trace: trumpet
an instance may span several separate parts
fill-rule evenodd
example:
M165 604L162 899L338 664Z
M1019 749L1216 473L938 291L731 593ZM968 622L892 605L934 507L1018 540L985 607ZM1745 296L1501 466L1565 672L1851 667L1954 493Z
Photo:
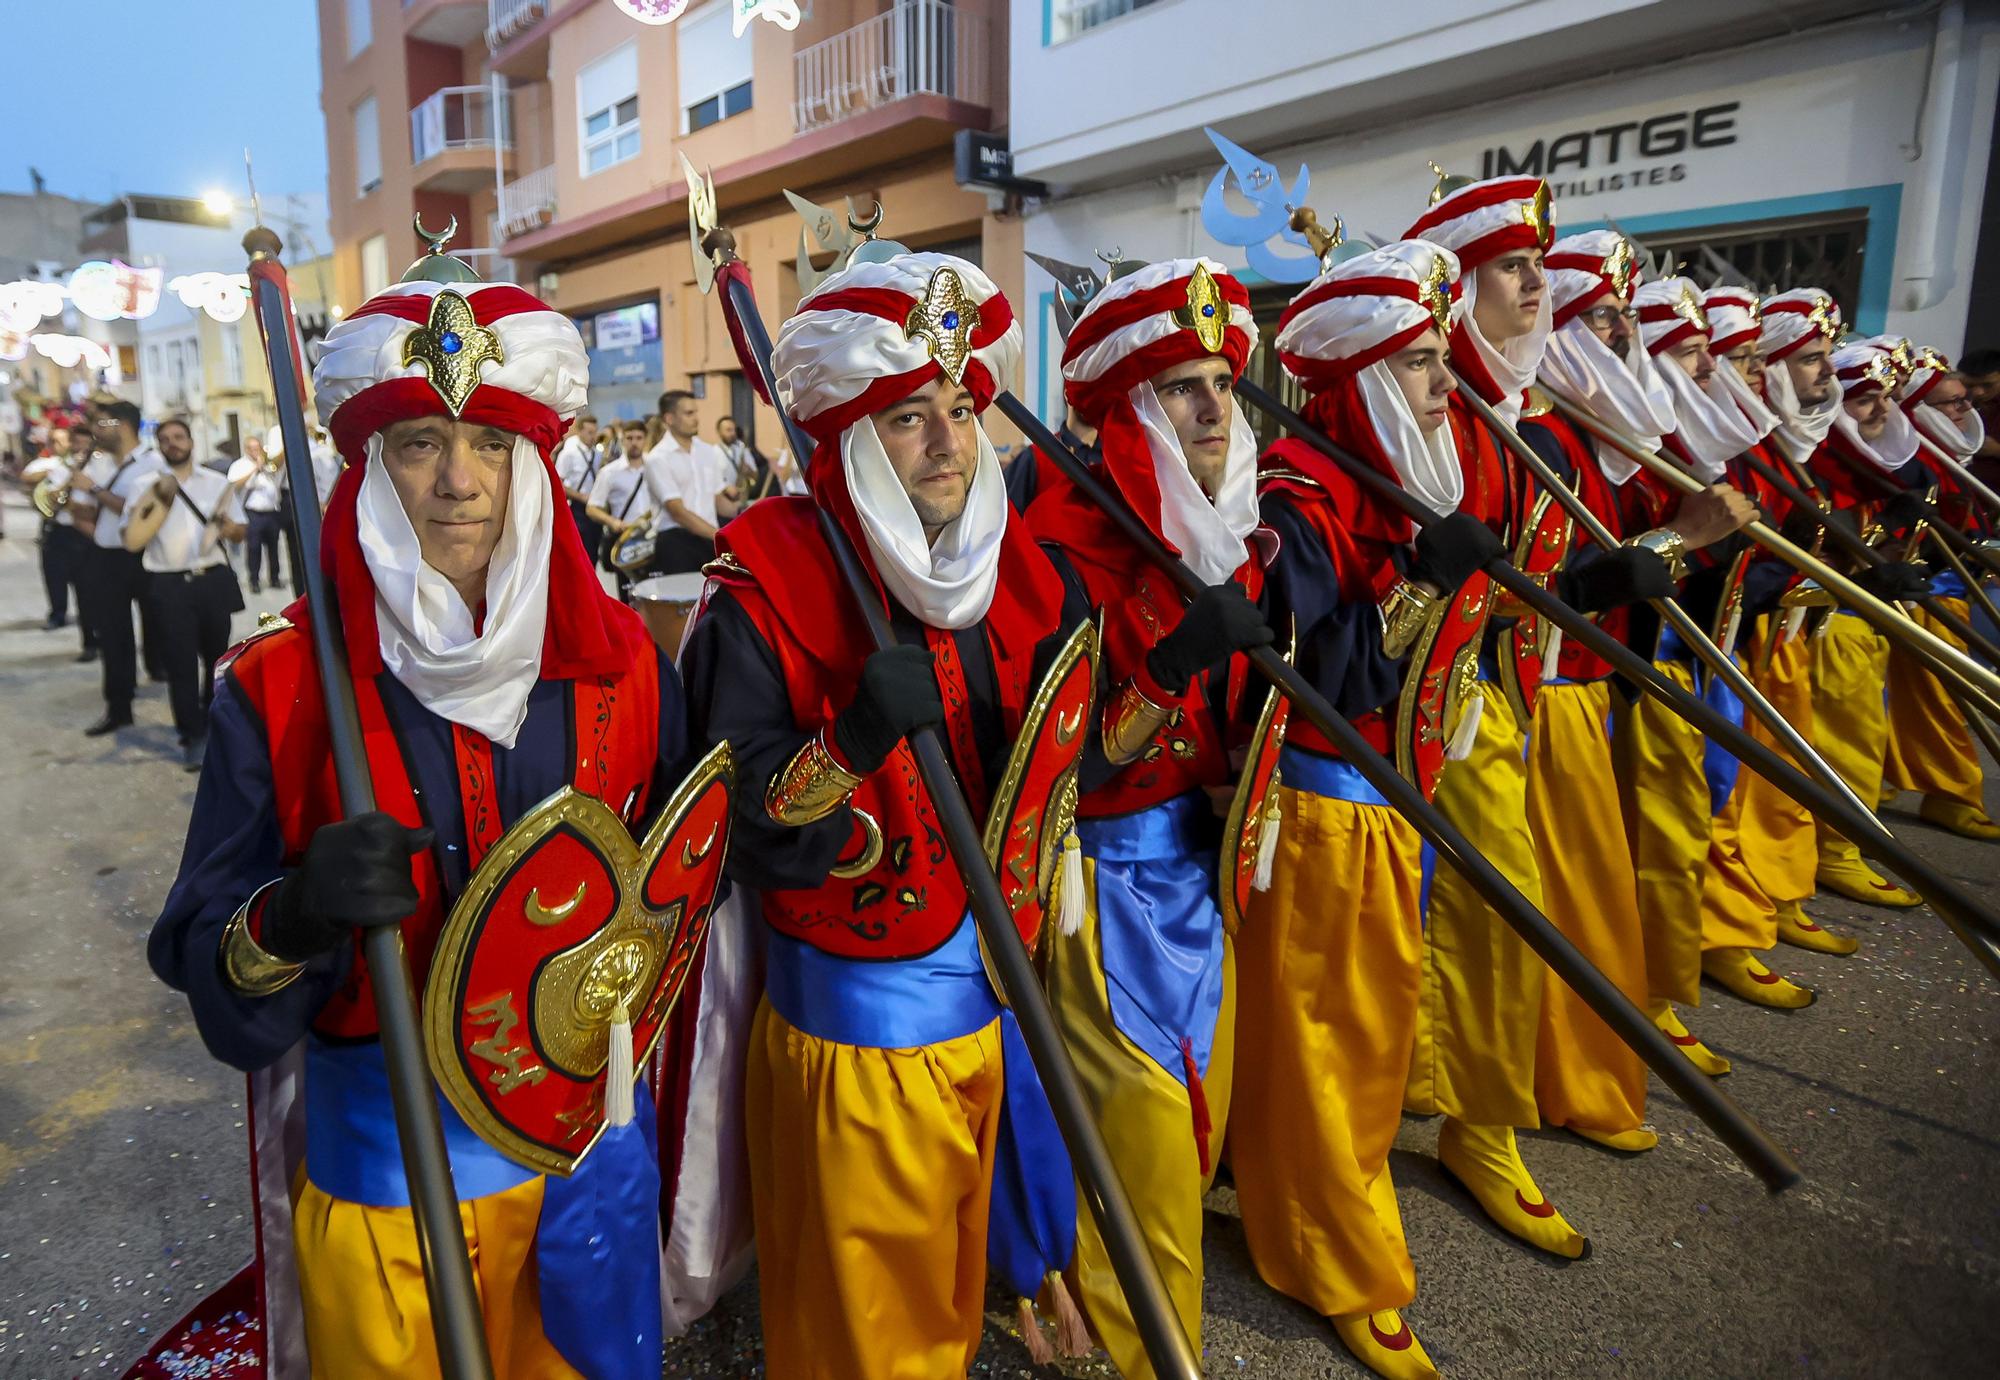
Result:
M54 519L60 510L66 506L70 499L70 479L57 483L48 477L43 477L36 484L32 492L33 505L44 519Z

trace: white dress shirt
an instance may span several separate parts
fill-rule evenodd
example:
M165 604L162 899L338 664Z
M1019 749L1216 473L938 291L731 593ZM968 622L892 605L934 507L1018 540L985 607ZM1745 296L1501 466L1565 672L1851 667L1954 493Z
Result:
M670 432L645 457L646 482L658 517L656 528L661 529L678 525L666 510L667 501L678 500L696 517L714 526L720 525L716 502L718 494L738 481L737 469L719 447L701 438L694 438L689 448L683 450Z
M553 463L557 476L566 490L588 494L593 491L600 462L597 447L585 444L578 436L572 435L565 439L555 456Z
M143 552L143 568L154 573L195 572L226 562L222 547L221 522L242 520L242 506L230 490L226 477L197 466L185 478L176 477L186 498L177 495L168 502L166 516ZM189 500L211 519L206 525L190 509Z
M607 512L621 528L650 516L654 511L650 499L645 468L621 456L602 466L592 489L589 505Z
M116 495L129 507L148 486L152 475L165 465L157 451L146 445L133 450L126 462L121 462L105 451L95 452L84 469L94 483ZM95 545L107 549L123 549L124 515L100 503L94 531Z
M321 442L314 442L310 449L318 505L324 510L335 485L345 467L345 463L334 446Z
M275 513L280 510L282 497L281 472L274 472L260 466L244 484L241 493L241 507L248 513Z

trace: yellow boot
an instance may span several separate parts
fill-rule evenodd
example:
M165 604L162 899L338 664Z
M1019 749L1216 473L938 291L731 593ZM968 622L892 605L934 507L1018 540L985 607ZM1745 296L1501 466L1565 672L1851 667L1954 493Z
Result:
M1410 1328L1397 1310L1389 1309L1331 1319L1336 1334L1351 1353L1371 1371L1387 1380L1437 1380L1439 1373Z
M1691 1033L1678 1016L1671 1004L1663 1002L1653 1014L1655 1024L1698 1070L1711 1077L1720 1077L1730 1073L1732 1066L1729 1060L1716 1054L1697 1036Z
M1620 1132L1610 1132L1572 1126L1564 1128L1589 1141L1607 1148L1630 1154L1640 1153L1654 1149L1658 1142L1657 1134L1652 1130L1642 1127Z
M1922 904L1922 898L1889 881L1858 860L1851 864L1829 865L1830 860L1823 855L1816 880L1819 887L1859 902L1891 908L1913 908Z
M1920 808L1920 818L1960 836L1977 840L2000 839L2000 826L1978 808L1944 796L1926 795Z
M1859 948L1859 939L1850 936L1838 935L1823 928L1804 913L1798 901L1780 904L1777 915L1777 938L1783 942L1812 951L1841 956L1853 954Z
M1768 968L1748 948L1711 949L1703 955L1703 973L1743 1000L1762 1006L1783 1009L1797 1009L1810 1005L1816 999L1813 991L1793 983Z
M1520 1157L1512 1126L1473 1126L1448 1116L1440 1130L1439 1157L1442 1167L1467 1190L1496 1224L1530 1245L1568 1259L1580 1259L1589 1255L1589 1240L1570 1226L1535 1183Z

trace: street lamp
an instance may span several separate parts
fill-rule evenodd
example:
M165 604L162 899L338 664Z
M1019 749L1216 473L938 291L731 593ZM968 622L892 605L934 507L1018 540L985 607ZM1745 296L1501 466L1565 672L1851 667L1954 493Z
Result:
M204 208L211 214L218 217L226 217L232 214L234 207L232 198L226 193L220 190L211 190L204 193L201 198Z

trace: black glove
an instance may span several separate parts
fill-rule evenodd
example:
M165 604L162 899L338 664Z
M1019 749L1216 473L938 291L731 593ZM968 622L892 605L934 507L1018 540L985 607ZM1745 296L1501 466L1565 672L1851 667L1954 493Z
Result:
M1914 601L1927 597L1930 591L1928 576L1921 566L1903 562L1889 562L1861 570L1852 577L1855 583L1871 595L1888 602Z
M1621 546L1599 553L1564 570L1558 581L1562 598L1579 612L1593 614L1650 600L1676 597L1676 584L1663 557L1641 547Z
M398 924L415 911L419 900L408 860L429 846L434 836L431 828L407 828L385 812L373 811L317 829L308 844L301 865L279 884L264 922L260 946L279 959L298 962L332 951L347 941L350 928Z
M1467 513L1452 513L1420 529L1415 538L1415 557L1406 575L1411 581L1433 585L1448 597L1456 592L1469 576L1494 558L1505 554L1505 545L1484 523Z
M1905 490L1886 502L1880 513L1879 522L1891 532L1903 532L1929 516L1930 506L1924 494L1915 490Z
M853 772L865 776L877 770L900 741L913 732L943 723L943 707L931 653L926 648L901 645L873 652L864 663L854 698L833 723L834 744Z
M1177 695L1185 690L1195 674L1228 658L1232 653L1270 644L1275 636L1261 613L1234 581L1206 587L1187 607L1178 624L1152 649L1147 658L1147 669L1162 688Z

